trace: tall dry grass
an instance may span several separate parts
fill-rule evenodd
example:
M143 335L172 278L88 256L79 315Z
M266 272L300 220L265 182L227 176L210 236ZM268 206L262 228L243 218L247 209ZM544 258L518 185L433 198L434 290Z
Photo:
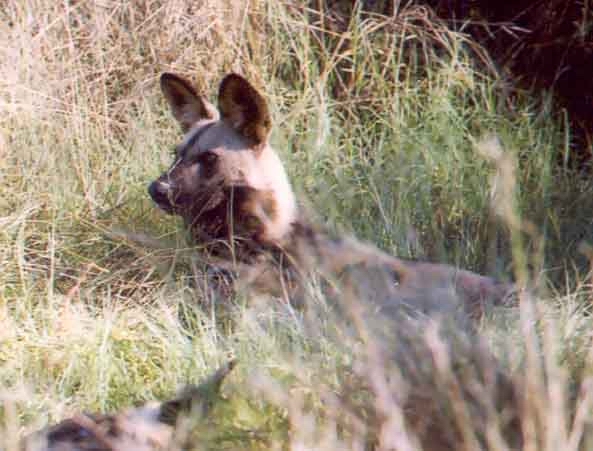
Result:
M579 243L590 241L591 181L554 165L569 138L561 125L550 121L547 104L501 85L484 54L464 36L446 29L425 9L403 5L394 18L360 13L338 26L306 3L253 1L37 2L7 2L0 9L0 394L0 448L13 450L19 436L81 409L108 411L149 399L166 397L177 385L197 380L234 354L240 366L226 385L227 398L212 413L212 427L194 444L197 449L447 449L587 449L590 440L590 277L587 258L578 252ZM222 74L235 70L253 80L271 102L275 126L272 142L286 162L296 188L332 228L349 230L399 255L439 260L519 278L527 287L519 308L493 312L480 327L479 339L448 324L408 318L387 325L359 319L357 306L364 303L364 294L344 299L350 314L336 316L313 283L310 294L313 307L308 317L283 305L237 301L235 306L212 307L207 286L187 281L193 253L179 227L152 206L144 188L166 163L178 133L163 104L155 82L163 70L187 74L206 94L212 94ZM493 131L502 143L485 159L473 143Z

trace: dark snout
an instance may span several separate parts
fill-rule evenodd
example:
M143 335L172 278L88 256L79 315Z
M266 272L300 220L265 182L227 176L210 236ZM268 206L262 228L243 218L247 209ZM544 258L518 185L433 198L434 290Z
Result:
M158 207L162 209L168 213L172 213L173 207L170 200L171 196L171 187L169 183L164 182L160 180L155 180L149 185L148 190L151 197Z

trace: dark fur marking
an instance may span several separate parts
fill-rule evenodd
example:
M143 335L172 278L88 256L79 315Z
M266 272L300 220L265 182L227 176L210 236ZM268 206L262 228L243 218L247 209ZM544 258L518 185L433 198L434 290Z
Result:
M247 81L237 74L230 74L222 80L219 90L219 109L224 119L242 135L256 145L264 143L268 136L271 126L271 120L267 105L263 98Z
M207 249L214 255L223 257L232 253L238 260L247 262L252 261L255 255L271 247L264 241L265 231L264 221L268 218L259 218L255 207L259 204L270 220L276 213L276 207L274 199L271 193L259 191L249 186L232 186L230 187L220 187L220 191L212 196L197 196L191 206L182 213L186 223L190 227L192 236L197 243L206 245ZM207 204L211 205L205 208Z
M205 125L197 131L183 147L183 148L179 149L178 154L180 158L184 158L188 151L197 143L204 133L214 125L214 122Z

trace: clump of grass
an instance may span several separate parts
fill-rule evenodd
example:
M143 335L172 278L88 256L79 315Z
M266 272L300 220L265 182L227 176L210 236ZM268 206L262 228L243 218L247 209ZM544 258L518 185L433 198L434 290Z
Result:
M0 390L1 446L14 450L16 436L85 409L108 411L149 399L166 397L178 385L199 379L233 354L240 359L239 371L228 381L227 402L220 405L209 443L229 448L404 449L438 446L435 437L468 449L507 449L519 439L529 449L577 449L590 441L587 425L590 399L589 302L591 290L588 262L576 249L590 237L591 182L555 165L556 156L566 148L562 125L549 121L547 109L521 92L510 98L478 48L460 34L448 30L423 8L403 6L394 17L354 13L349 23L331 27L317 10L297 4L261 1L241 4L219 1L209 3L148 1L141 5L76 3L72 5L41 0L35 6L9 1L0 16L0 268ZM525 308L499 312L480 327L487 344L473 346L471 335L414 322L363 325L354 315L345 322L324 308L307 319L289 308L265 303L259 308L240 304L227 312L196 305L203 297L178 274L185 271L188 251L181 229L151 206L144 188L166 163L178 133L165 110L155 80L165 70L185 73L209 95L223 73L236 69L264 88L274 110L273 144L283 157L297 189L313 204L321 219L403 256L435 259L508 274L519 267L527 284L550 278L556 290L525 298ZM514 166L513 215L532 224L530 234L492 213L493 182L501 167L486 161L474 148L475 138L494 131ZM501 372L501 400L491 376Z

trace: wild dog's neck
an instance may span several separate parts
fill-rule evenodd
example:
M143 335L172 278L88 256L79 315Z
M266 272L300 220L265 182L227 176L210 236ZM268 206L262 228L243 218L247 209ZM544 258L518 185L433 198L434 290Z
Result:
M297 218L297 205L294 193L283 164L278 155L268 144L258 157L260 170L257 174L248 174L248 184L259 192L259 196L253 207L253 213L263 221L265 234L261 237L263 241L270 243L281 244L285 242L291 231L291 225Z
M292 239L293 225L297 219L297 206L294 194L279 159L273 152L267 157L272 172L268 173L263 182L256 177L246 178L239 183L217 190L209 195L197 197L192 207L183 214L184 220L196 244L206 245L207 249L218 256L247 261L264 252L286 248Z

